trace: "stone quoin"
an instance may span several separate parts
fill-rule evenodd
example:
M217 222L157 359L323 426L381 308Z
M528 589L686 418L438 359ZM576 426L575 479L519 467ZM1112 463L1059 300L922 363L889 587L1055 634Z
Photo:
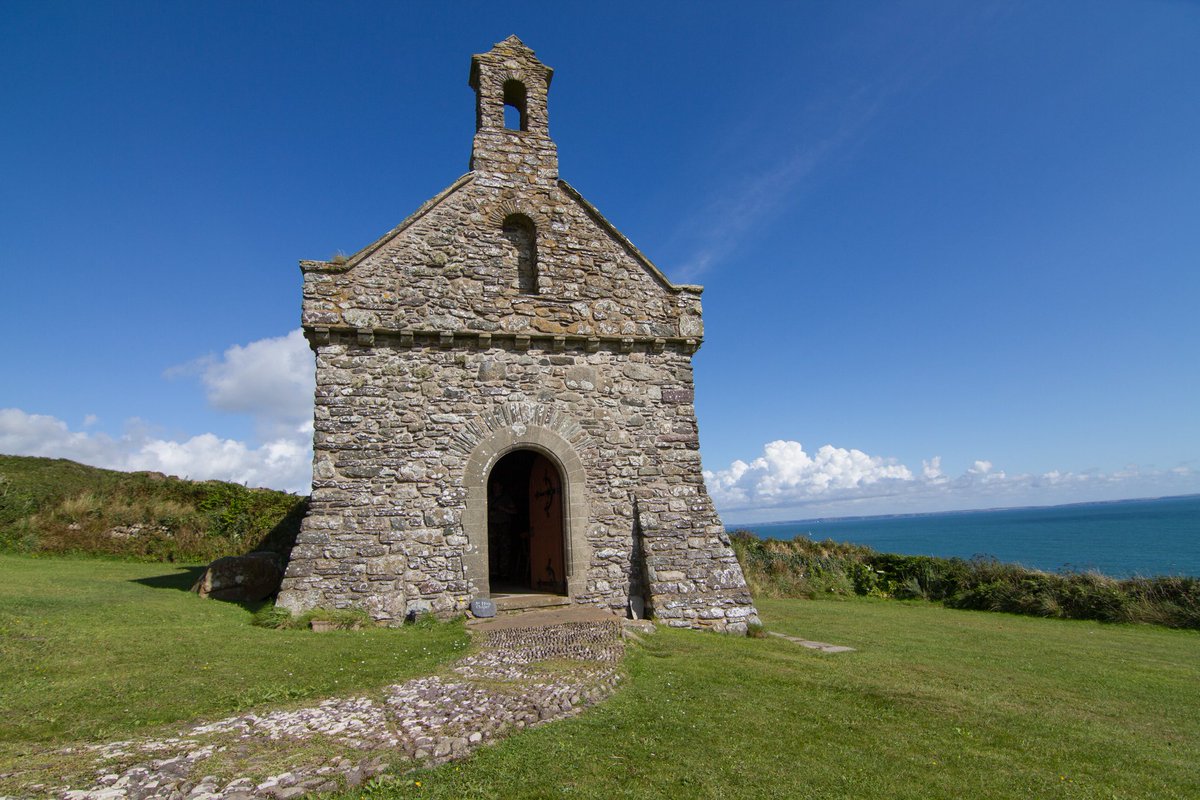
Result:
M472 59L469 83L476 95L476 125L469 171L390 232L349 258L325 262L303 261L303 329L317 357L312 502L286 571L277 605L296 614L315 607L362 608L389 625L426 611L443 616L467 612L473 600L500 597L600 606L622 616L644 614L669 625L741 632L759 620L741 569L702 479L691 360L702 340L701 287L673 284L570 185L559 178L556 147L548 132L547 95L553 73L514 35Z

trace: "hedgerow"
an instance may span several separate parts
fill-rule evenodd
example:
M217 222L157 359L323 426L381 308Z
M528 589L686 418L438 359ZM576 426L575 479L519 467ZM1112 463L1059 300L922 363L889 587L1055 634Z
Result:
M966 559L880 553L863 546L800 537L790 540L762 539L742 529L732 534L733 545L754 594L769 597L814 597L856 594L898 599L922 599L938 601L952 608L998 611L1046 617L1098 620L1108 622L1143 622L1178 628L1200 628L1200 579L1192 577L1137 577L1119 580L1094 572L1045 572L985 557Z

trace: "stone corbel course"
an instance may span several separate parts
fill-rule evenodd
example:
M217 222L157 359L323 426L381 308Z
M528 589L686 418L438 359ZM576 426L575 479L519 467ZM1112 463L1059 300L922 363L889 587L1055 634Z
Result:
M485 351L494 348L513 350L548 349L558 352L573 351L597 352L602 349L626 353L633 352L661 353L668 349L690 355L698 351L702 343L701 339L690 337L589 336L572 334L533 334L529 333L499 334L466 330L452 331L409 329L396 330L380 327L327 326L312 326L305 330L306 338L314 349L331 344L350 344L404 348L437 346L446 348L459 347Z

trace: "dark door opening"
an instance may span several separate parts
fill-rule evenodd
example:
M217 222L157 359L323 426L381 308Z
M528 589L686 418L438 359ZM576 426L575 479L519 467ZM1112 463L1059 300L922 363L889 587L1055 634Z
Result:
M517 450L500 459L490 473L488 481L488 531L489 577L493 594L529 591L566 594L563 536L562 480L557 467L545 455L529 450Z

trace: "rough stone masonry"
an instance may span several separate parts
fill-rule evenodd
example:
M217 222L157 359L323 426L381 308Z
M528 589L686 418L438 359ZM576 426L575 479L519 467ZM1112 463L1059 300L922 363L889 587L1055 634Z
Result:
M413 613L455 614L500 591L557 594L574 603L604 607L619 615L644 613L672 626L743 632L758 618L741 570L702 479L691 360L702 340L701 287L673 284L558 174L556 146L548 134L547 95L553 73L514 35L472 59L470 85L475 91L477 120L469 171L379 240L350 257L327 262L304 261L303 327L317 359L312 500L277 602L294 613L317 607L363 607L377 620L396 625Z

